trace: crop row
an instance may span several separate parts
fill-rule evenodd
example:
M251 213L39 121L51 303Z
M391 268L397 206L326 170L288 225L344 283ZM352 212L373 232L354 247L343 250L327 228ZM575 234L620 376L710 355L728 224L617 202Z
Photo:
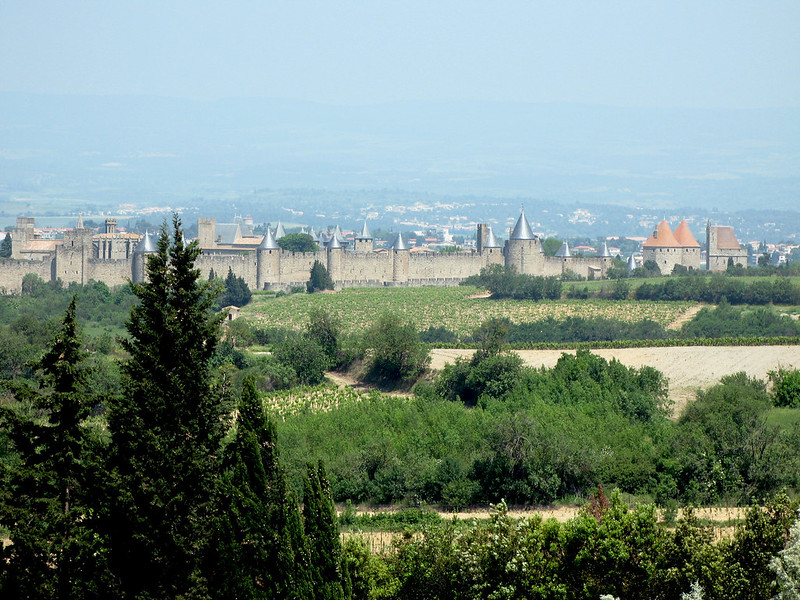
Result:
M286 327L298 329L304 326L312 309L322 309L339 318L348 333L362 331L371 325L381 313L389 312L400 315L404 320L411 322L421 331L431 327L444 327L460 336L468 335L489 318L507 318L513 323L533 322L550 317L561 320L571 317L591 318L600 316L627 322L637 322L648 318L666 327L693 304L686 302L670 302L587 300L530 301L524 300L499 300L473 297L478 288L458 287L454 288L362 288L346 289L336 293L316 294L297 294L274 298L256 297L242 313L262 325Z

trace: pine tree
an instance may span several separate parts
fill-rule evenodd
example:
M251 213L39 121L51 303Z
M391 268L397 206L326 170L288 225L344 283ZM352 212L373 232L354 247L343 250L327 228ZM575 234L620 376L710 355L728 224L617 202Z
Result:
M85 357L76 319L76 300L73 296L59 331L38 366L42 373L40 390L18 387L17 396L29 410L6 406L0 408L0 419L7 428L7 435L19 456L19 463L13 466L5 465L4 490L0 507L0 523L9 529L12 545L5 550L6 568L0 587L4 598L55 598L64 599L101 597L108 582L104 565L105 550L102 539L94 532L95 518L88 499L92 498L90 459L93 442L83 425L94 403L94 398L86 389L87 371L84 365ZM41 420L31 415L45 415Z
M312 293L316 291L327 290L331 290L335 287L332 279L325 266L319 261L315 259L310 273L310 277L306 284L307 292Z
M341 574L341 544L338 531L338 522L323 463L320 461L318 467L308 464L304 492L304 530L308 541L311 567L311 577L315 600L342 600L344 597Z
M221 442L226 426L226 408L212 389L208 364L218 341L221 315L212 313L215 295L211 283L202 279L194 264L200 252L197 242L185 243L179 218L175 215L171 234L163 224L155 253L147 257L147 282L131 286L140 303L132 310L126 326L130 337L121 341L130 358L122 365L125 386L123 395L110 407L109 426L112 437L111 461L116 491L111 523L113 567L126 597L172 597L203 592L207 581L201 567L211 533L208 528L215 488L221 468Z
M218 549L220 554L216 564L225 565L213 582L216 595L226 598L248 598L303 599L312 597L308 576L308 556L296 499L288 490L284 473L278 461L275 423L265 415L252 379L248 378L244 383L239 409L236 437L228 449L226 459L227 472L223 480Z

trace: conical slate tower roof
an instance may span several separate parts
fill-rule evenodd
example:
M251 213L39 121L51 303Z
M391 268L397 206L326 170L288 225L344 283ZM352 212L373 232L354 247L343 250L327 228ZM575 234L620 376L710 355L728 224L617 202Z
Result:
M148 231L147 230L145 234L136 246L134 250L135 254L151 253L156 252L155 244L152 239Z
M604 241L603 246L601 252L599 255L599 257L607 258L611 257L610 253L608 249L606 241L605 243Z
M696 240L691 232L685 219L680 222L674 233L674 236L681 246L686 247L700 248L700 244Z
M279 221L276 227L275 234L274 233L275 240L280 239L286 235L285 230L281 222Z
M556 257L563 258L567 258L571 257L571 253L567 242L565 240L559 249L555 254Z
M484 248L499 248L500 245L495 236L491 227L488 227L488 230L485 243L483 245Z
M666 220L664 218L658 225L656 229L643 244L643 247L648 248L660 248L669 247L667 248L681 247L681 245L675 237L670 228Z
M331 237L327 245L328 250L329 249L339 249L343 248L334 232L334 234Z
M391 247L396 251L403 250L410 250L403 238L402 234L398 233L396 238Z
M523 209L517 222L512 232L511 237L512 240L532 240L536 238L525 216Z
M632 271L637 267L635 259L633 254L631 254L627 262L626 267L628 271Z
M339 225L337 224L334 231L333 236L341 244L345 242L346 242L341 229Z
M320 243L321 241L319 234L316 232L313 226L312 225L309 231L308 230L308 235L310 235L315 242Z
M268 227L266 232L258 248L260 250L271 250L280 249L278 244L270 229Z
M82 213L79 213L79 216L77 222L76 229L84 229L84 226L82 217Z
M363 226L361 231L357 237L359 238L357 239L373 239L373 238L367 226L367 223L366 218L363 223Z

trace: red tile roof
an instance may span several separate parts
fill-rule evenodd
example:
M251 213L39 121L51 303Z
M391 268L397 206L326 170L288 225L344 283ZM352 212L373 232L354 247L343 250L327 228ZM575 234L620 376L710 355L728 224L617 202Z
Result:
M658 225L656 230L643 244L643 248L672 247L681 247L681 245L673 234L666 220L662 220Z
M700 248L700 244L696 240L690 230L686 221L682 220L674 232L674 236L681 246L686 247Z

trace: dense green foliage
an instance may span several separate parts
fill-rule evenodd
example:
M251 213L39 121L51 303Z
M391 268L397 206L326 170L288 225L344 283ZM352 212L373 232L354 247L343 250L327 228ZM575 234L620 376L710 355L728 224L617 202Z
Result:
M194 263L201 250L196 243L186 244L176 216L171 234L163 225L156 253L147 257L147 283L131 285L140 303L132 309L127 326L129 337L122 342L130 357L123 365L124 385L121 395L113 399L109 419L114 487L118 490L111 509L115 517L112 524L113 567L125 596L173 596L203 588L199 579L207 541L206 522L212 515L214 485L221 471L220 450L228 409L212 391L208 363L216 347L222 314L212 313L216 292L210 282L202 281Z
M402 537L395 542L393 552L372 558L355 542L345 546L345 563L357 565L353 588L367 590L369 595L353 595L358 598L483 599L595 600L599 598L674 600L689 597L690 589L703 590L705 600L769 600L779 589L769 564L772 557L783 548L797 505L780 494L763 509L752 509L732 539L715 542L711 530L701 525L691 512L678 521L674 532L658 526L653 506L628 507L617 493L606 499L601 492L579 516L564 524L539 518L512 520L502 502L488 523L473 523L464 532L454 523L428 526L419 535Z
M302 479L306 462L326 458L335 499L382 503L415 499L457 506L483 502L545 503L574 495L586 495L598 483L616 486L628 493L649 495L661 504L756 501L784 487L796 490L800 484L800 431L767 424L771 401L763 383L735 375L701 394L677 423L664 417L668 407L663 376L651 368L633 369L580 350L576 356L564 355L553 369L534 370L523 366L511 355L501 352L477 361L459 361L445 369L432 384L418 384L412 399L374 395L326 408L324 413L306 409L286 416L279 429L293 485Z
M0 258L10 258L12 251L12 242L10 233L6 233L3 240L0 244Z
M493 298L506 298L540 300L545 299L557 300L561 298L562 290L562 281L556 277L547 277L519 274L514 268L495 264L482 268L479 275L470 276L463 281L463 285L467 285L481 287L490 291Z
M702 337L719 337L723 336L744 337L766 336L770 337L789 336L800 336L800 322L787 317L780 316L775 311L765 307L757 307L753 309L743 309L732 306L724 300L715 308L704 308L689 322L684 325L681 331L681 337L687 338Z
M250 302L252 294L248 286L242 277L234 275L230 267L228 273L224 282L222 291L217 299L217 303L220 307L235 306L240 307L244 306Z
M310 235L301 233L294 233L283 236L277 240L278 246L283 250L294 252L316 252L319 250L319 246Z
M90 507L96 482L93 476L92 451L93 437L83 423L98 400L88 391L86 363L76 320L76 306L74 297L67 310L61 327L37 367L42 370L41 389L35 390L23 385L14 386L17 402L0 407L0 423L17 457L17 461L0 463L4 494L0 498L0 524L9 530L12 543L4 553L5 564L0 564L0 589L7 598L86 598L101 597L106 580L104 541L96 533L97 524Z
M367 360L366 378L383 382L394 382L413 379L420 375L429 362L428 350L422 343L414 326L409 323L403 323L397 315L386 313L378 318L377 322L365 332L363 339L363 352Z
M310 293L326 290L330 290L334 289L334 284L333 280L328 272L326 267L320 261L315 260L310 273L310 278L306 284L307 292Z
M750 304L761 305L769 303L795 305L800 304L800 287L793 284L787 277L763 278L750 281L722 275L714 275L707 277L674 277L660 283L644 283L637 287L634 293L635 298L641 300L688 300L711 303L720 303L724 297L730 304Z
M5 598L293 598L315 600L343 598L341 554L328 483L321 466L309 471L303 512L288 489L277 456L274 424L268 419L252 381L244 382L235 434L228 436L234 389L230 384L230 365L220 363L218 348L221 314L212 311L216 292L193 266L200 248L185 242L176 216L171 233L163 227L156 252L147 259L147 282L131 287L139 301L130 312L123 364L124 385L103 398L91 392L86 354L77 331L75 299L69 306L60 330L30 375L38 389L24 381L4 380L0 408L0 522L13 543L0 549L0 594ZM91 413L104 411L102 400L108 403L108 429L92 426Z

